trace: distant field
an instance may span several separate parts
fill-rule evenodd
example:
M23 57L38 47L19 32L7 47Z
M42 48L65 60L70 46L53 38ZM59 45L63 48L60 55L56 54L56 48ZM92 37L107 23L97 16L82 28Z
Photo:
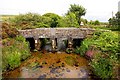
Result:
M13 18L17 15L2 15L1 17L2 21L5 21L11 18Z

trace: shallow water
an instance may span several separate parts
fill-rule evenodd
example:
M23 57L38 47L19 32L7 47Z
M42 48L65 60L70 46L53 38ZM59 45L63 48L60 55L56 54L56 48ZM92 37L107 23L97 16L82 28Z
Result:
M88 62L85 58L78 56L80 55L72 54L68 54L64 52L58 52L54 53L46 52L44 54L40 52L33 52L31 58L30 56L27 60L23 61L21 65L19 65L21 66L15 69L15 70L4 73L3 76L5 78L87 78L91 77L89 75L89 69Z

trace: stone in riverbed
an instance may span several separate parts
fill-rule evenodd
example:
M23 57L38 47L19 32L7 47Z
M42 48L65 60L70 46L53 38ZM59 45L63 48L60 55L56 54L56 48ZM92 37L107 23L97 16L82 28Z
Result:
M51 73L55 74L56 72L56 68L52 68L50 71L50 73Z
M42 74L44 75L40 75L39 78L46 78L46 74Z
M62 73L60 74L59 75L59 76L63 76L65 74Z
M63 63L60 65L63 67L65 67L65 64Z
M68 72L70 72L70 70L68 69L65 70Z
M52 66L49 66L49 68L52 68Z

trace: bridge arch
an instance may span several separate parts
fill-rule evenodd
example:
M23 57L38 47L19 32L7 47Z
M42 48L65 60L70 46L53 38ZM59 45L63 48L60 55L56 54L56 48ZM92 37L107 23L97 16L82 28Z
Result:
M33 37L30 37L26 38L26 41L30 42L29 43L30 50L34 50L35 48L35 41Z
M73 46L74 47L82 45L80 44L83 39L90 35L92 35L95 30L90 28L38 28L36 29L20 30L19 29L20 34L24 36L25 37L28 42L29 40L30 46L31 50L32 49L36 48L34 49L40 50L41 47L42 49L42 45L40 44L43 44L42 39L43 39L45 38L50 40L51 41L52 49L57 48L54 46L57 46L58 48L59 39L67 38L67 45L68 43L67 47Z

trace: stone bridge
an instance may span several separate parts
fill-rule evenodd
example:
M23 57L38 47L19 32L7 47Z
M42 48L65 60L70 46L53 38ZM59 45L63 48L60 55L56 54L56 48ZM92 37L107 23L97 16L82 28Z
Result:
M34 29L30 29L24 30L19 30L20 34L24 36L26 38L33 38L35 43L35 47L38 51L40 48L40 39L45 38L50 39L53 50L57 45L59 41L59 39L67 39L68 41L68 43L72 43L73 39L83 39L87 37L89 35L93 34L94 30L95 29L87 28L38 28Z

